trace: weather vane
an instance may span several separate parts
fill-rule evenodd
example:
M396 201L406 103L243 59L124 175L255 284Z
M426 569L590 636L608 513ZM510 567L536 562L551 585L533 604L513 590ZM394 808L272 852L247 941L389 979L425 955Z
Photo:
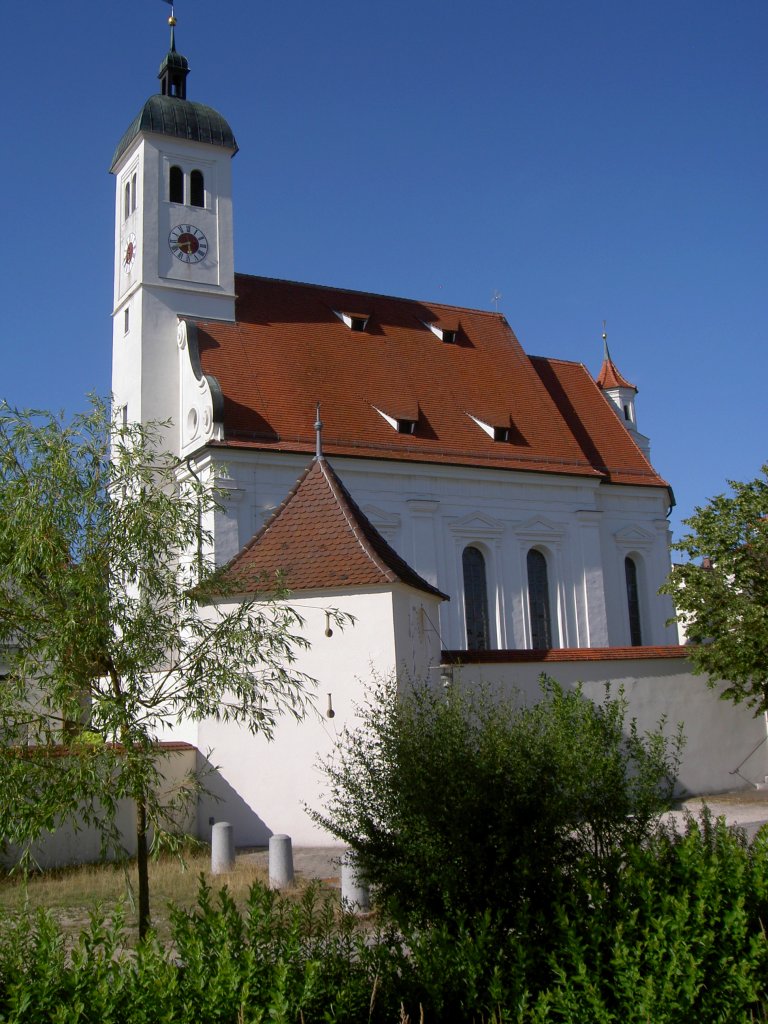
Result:
M164 0L164 2L168 4L171 8L171 12L170 16L169 21L171 25L175 25L176 21L174 11L174 0Z
M499 303L503 296L499 291L495 289L492 297L492 301L494 302L496 313L499 309Z

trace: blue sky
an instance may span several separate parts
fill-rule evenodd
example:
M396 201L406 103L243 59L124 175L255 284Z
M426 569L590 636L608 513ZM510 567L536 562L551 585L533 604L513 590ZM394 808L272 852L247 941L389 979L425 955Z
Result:
M352 2L178 0L177 44L190 61L189 97L218 108L232 124L241 149L234 162L235 248L238 271L493 309L493 294L527 352L583 361L594 374L600 368L602 320L606 319L612 355L623 374L638 385L638 426L651 437L653 464L672 483L678 502L672 526L734 479L752 479L767 460L768 130L768 7L763 0L647 0L643 5L617 0L392 0L386 5ZM4 94L2 328L0 395L17 405L78 410L91 390L106 395L110 385L113 181L107 172L114 146L157 82L155 75L168 44L168 6L160 0L8 6L4 14L4 51L0 75Z

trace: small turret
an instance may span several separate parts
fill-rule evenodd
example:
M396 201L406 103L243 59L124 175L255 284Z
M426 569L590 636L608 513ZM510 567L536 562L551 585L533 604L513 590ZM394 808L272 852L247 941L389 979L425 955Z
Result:
M608 400L647 458L650 458L650 448L649 439L640 433L637 428L635 401L638 389L621 374L611 357L607 341L607 334L604 321L602 337L604 352L602 365L596 381Z
M171 29L170 48L160 67L158 74L161 84L161 95L174 96L180 99L186 99L186 79L189 72L189 65L187 59L177 52L175 42L175 30L176 20L173 15L168 19Z

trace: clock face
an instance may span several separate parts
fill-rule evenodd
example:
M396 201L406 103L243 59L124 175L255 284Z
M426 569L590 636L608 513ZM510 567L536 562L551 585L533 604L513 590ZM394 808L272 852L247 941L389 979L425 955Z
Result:
M169 247L174 256L181 261L188 264L200 262L206 258L208 251L208 242L203 232L195 226L190 224L176 225L170 232L168 241Z
M130 273L135 262L137 252L136 237L135 233L131 233L124 239L123 255L122 264L124 272Z

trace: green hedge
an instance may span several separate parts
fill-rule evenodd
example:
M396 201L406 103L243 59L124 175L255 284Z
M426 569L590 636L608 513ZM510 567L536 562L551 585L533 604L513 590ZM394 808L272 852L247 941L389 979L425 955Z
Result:
M680 836L660 833L641 846L628 846L622 871L612 886L599 883L590 870L576 870L554 916L541 917L522 907L511 922L493 908L405 933L377 932L336 909L336 899L311 886L296 903L257 885L242 913L225 890L215 895L201 882L198 905L192 912L173 911L170 947L162 949L153 937L131 950L119 915L108 924L97 915L70 950L49 915L0 921L0 1021L105 1024L304 1022L475 1022L603 1024L709 1024L768 1020L768 946L763 925L768 919L768 839L762 835L752 844L706 816Z

